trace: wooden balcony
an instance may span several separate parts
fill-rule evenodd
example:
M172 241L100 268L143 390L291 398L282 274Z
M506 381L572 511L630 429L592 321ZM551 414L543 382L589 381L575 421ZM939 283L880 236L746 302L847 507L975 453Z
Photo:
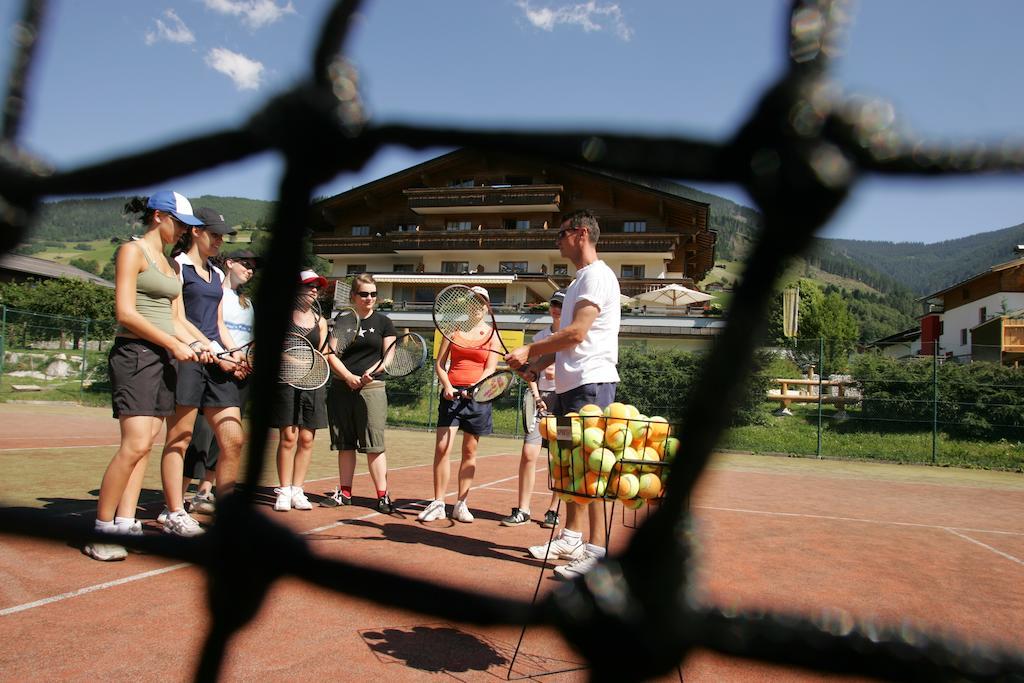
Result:
M483 186L455 188L451 187L406 189L403 193L407 199L409 208L418 214L471 213L493 213L556 212L560 211L561 194L563 190L562 185L516 185L512 186Z
M1005 353L1024 353L1024 320L1010 319L1004 319L1002 326L1002 351Z
M546 250L557 251L555 230L476 229L467 231L444 231L390 232L377 236L356 237L316 236L312 238L314 253L327 255L342 254L389 253L424 251L501 250L531 251ZM602 231L599 248L600 252L666 253L672 252L680 240L681 234L663 230L641 233L615 233Z

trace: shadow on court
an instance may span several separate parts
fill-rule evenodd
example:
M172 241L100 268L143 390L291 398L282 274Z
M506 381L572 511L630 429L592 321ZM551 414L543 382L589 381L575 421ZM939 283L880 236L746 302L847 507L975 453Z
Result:
M495 645L483 638L447 625L417 626L409 628L390 628L360 632L362 637L370 649L384 662L401 664L408 667L427 672L437 673L441 672L462 673L473 671L487 671L494 667L508 666L509 657L501 653Z
M429 527L419 524L381 524L368 520L351 520L345 526L359 527L379 530L380 537L345 538L349 541L368 541L375 542L384 541L433 547L458 554L522 564L540 569L545 563L526 556L526 548L521 545L506 545L472 537L443 533L447 529L459 529L467 526L448 520L448 526ZM430 524L443 524L442 521Z

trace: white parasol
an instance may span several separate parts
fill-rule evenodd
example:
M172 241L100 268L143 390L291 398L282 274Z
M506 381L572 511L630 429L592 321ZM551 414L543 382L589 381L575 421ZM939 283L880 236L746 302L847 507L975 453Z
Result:
M706 302L714 298L712 295L692 289L673 283L635 296L634 300L651 304L673 307L682 307Z

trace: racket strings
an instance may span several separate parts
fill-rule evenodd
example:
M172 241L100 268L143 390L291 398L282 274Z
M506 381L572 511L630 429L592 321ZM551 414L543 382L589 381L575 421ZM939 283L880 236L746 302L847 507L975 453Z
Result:
M493 335L494 329L489 313L488 307L473 291L463 287L452 287L442 290L435 302L434 315L436 325L443 335L456 345L466 348L475 348L486 344Z
M407 334L397 340L393 347L390 356L386 355L382 364L382 370L392 376L402 376L410 374L423 365L426 353L426 344L423 338L415 334Z
M486 403L494 400L503 394L509 387L514 379L511 373L503 372L491 376L481 381L477 386L474 392L473 397L477 402Z
M331 333L335 340L335 346L338 353L342 352L353 342L360 332L360 320L354 309L350 308L342 308L337 313L334 319L333 329Z
M312 364L308 371L301 377L286 383L296 388L306 390L314 390L320 388L326 383L330 376L330 371L328 363L323 355L313 351L312 354Z

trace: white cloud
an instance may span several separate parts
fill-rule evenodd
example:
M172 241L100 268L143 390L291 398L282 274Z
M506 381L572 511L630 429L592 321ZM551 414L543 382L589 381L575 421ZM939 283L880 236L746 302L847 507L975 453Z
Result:
M173 9L167 9L164 13L167 23L160 19L155 20L156 28L145 33L145 41L148 46L163 40L174 43L190 44L195 42L195 37L192 32L178 16Z
M204 0L206 7L220 13L232 16L240 16L244 24L253 29L257 29L275 23L287 14L295 14L296 10L290 0L280 7L275 0Z
M599 4L596 0L576 4L551 7L533 7L529 0L516 0L516 4L524 13L528 21L537 28L550 32L560 24L577 25L587 32L601 31L610 28L622 41L630 41L634 32L628 25L618 4L612 3Z
M213 69L226 75L232 80L238 90L255 90L260 87L264 70L264 65L243 55L224 48L213 48L206 54L205 63Z

